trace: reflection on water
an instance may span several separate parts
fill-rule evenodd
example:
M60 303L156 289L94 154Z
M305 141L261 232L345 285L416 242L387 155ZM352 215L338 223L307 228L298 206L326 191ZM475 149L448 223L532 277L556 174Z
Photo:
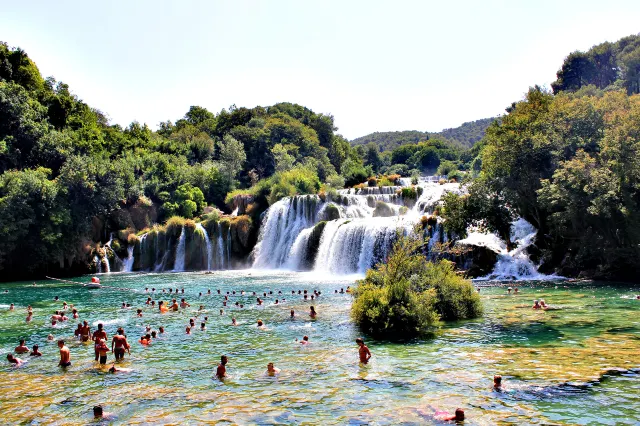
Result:
M62 424L91 422L91 406L102 403L118 423L193 423L223 421L242 423L428 423L421 410L432 407L450 411L464 407L468 418L467 424L524 423L615 424L640 422L640 379L637 373L640 363L640 302L632 299L638 288L530 283L517 295L508 295L500 288L481 289L487 313L483 319L447 324L433 339L402 344L367 341L373 355L370 365L359 366L355 338L360 335L349 319L350 295L333 292L353 284L353 279L318 277L311 274L237 271L231 272L104 276L103 283L132 291L90 290L59 282L0 284L0 306L16 303L16 311L0 308L0 404L3 423L37 422ZM91 325L102 320L110 337L119 326L124 326L133 348L121 366L133 369L131 373L108 374L93 362L93 346L73 341L74 321L52 329L47 319L63 302L72 303ZM163 314L145 304L145 287L157 289L153 299L170 301L174 296L159 290L184 287L189 309ZM22 336L29 346L39 344L44 356L14 370L3 361ZM59 370L56 344L45 339L49 333L69 341L73 364L66 373ZM165 326L166 334L145 348L137 342L147 326ZM212 378L221 354L229 355L228 378L222 383ZM542 298L561 309L547 312L530 310L532 300ZM493 374L503 374L506 390L500 393L490 390ZM319 300L304 301L298 290L322 291ZM272 292L265 299L265 306L257 307L252 292ZM283 371L276 377L264 376L268 361ZM216 293L236 292L220 316L223 296ZM190 336L184 333L190 317L196 316L196 327ZM34 319L28 325L25 321L27 304L34 308ZM307 314L312 303L319 317L312 321ZM294 341L308 335L312 344L304 346ZM207 331L198 330L204 316L208 316ZM258 318L266 323L266 331L256 328ZM143 308L143 318L136 317L134 308ZM123 302L131 303L134 309L119 309ZM242 310L232 306L236 301L246 305ZM231 317L237 318L238 326L231 326ZM298 313L291 321L290 308Z

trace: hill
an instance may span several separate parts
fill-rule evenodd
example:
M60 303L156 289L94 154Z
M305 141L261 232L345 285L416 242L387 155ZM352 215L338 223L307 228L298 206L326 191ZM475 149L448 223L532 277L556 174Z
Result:
M478 120L464 123L460 127L445 129L440 132L423 132L414 130L408 131L376 132L355 139L350 142L352 146L363 145L373 143L379 146L381 151L393 150L399 146L407 144L412 144L432 138L437 137L445 139L463 148L469 148L484 137L485 130L496 118L486 118Z

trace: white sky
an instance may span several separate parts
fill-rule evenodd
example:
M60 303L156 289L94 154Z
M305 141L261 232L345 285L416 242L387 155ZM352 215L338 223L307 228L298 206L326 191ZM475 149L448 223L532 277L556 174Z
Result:
M106 2L72 1L0 1L0 40L23 48L38 65L43 75L66 82L82 100L106 113L113 122L125 126L135 119L156 128L160 121L180 119L191 105L200 105L215 113L233 104L249 107L287 101L302 104L317 112L333 114L340 133L351 139L376 131L405 130L437 131L469 121L499 115L534 84L550 85L565 56L571 52L640 32L640 1L447 1L265 1L110 1Z

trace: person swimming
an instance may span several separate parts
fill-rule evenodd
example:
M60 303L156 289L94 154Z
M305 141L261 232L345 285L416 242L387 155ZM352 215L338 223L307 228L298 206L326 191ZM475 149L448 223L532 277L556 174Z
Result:
M271 362L267 364L267 370L266 374L270 376L275 376L279 374L281 370L273 366L275 365Z
M539 300L534 300L534 305L533 303L532 309L539 310L537 309L542 309L542 307L539 302Z
M39 350L39 344L38 346L37 344L33 346L32 350L29 355L30 356L38 357L43 355L42 354Z
M14 350L16 353L20 354L27 353L30 351L28 347L27 347L25 343L25 339L20 339L19 344Z
M290 318L293 319L295 318L295 313L294 309L291 309L290 314Z
M315 310L314 306L310 306L310 310L309 315L312 319L315 319L317 315L316 311Z
M306 335L305 335L300 342L300 344L305 345L309 344L310 343L309 341L309 337Z
M497 391L501 391L502 389L502 376L500 375L494 375L493 382L493 389Z
M228 363L228 359L226 355L222 355L221 357L221 361L217 368L216 373L216 377L221 380L225 378L226 376L226 364Z
M237 318L232 318L232 324L233 326L237 326L238 325L236 319Z
M11 354L7 354L7 359L10 364L14 364L15 367L19 367L20 366L25 362L20 359L13 356L15 355Z
M31 322L33 316L33 312L32 311L28 311L27 317L26 318L26 322Z
M190 335L191 333L191 328L190 326L186 326L186 327L185 331L187 335Z

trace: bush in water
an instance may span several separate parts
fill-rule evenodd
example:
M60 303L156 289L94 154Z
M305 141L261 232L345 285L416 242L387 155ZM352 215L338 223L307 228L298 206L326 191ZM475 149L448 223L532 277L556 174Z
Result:
M457 276L450 262L442 261L434 263L428 262L421 253L421 248L426 242L415 234L408 236L399 236L386 263L380 263L374 268L368 270L365 279L361 280L354 291L355 300L352 306L352 317L361 329L372 336L392 340L403 340L425 335L441 320L452 320L473 318L482 315L482 306L479 296L469 281Z

